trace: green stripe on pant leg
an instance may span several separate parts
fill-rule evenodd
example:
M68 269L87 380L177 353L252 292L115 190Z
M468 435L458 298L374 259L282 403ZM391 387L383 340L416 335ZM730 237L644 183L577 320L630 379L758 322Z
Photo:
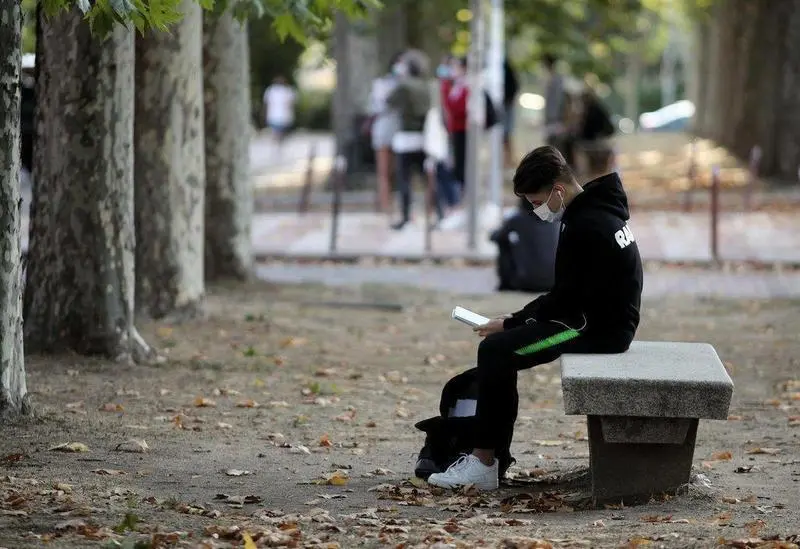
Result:
M580 334L577 330L569 329L528 345L517 350L514 354L523 355L529 355L552 347L578 337Z

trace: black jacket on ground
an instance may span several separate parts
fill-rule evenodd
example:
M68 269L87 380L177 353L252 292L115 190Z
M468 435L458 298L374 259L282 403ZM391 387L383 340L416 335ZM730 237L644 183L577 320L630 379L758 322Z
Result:
M582 335L597 344L597 352L623 352L629 347L639 323L643 275L641 257L632 232L628 227L629 211L627 198L618 175L611 173L589 182L567 207L563 217L555 264L555 284L551 291L533 301L504 321L505 329L523 325L528 319L566 321L572 326L583 317L586 323Z

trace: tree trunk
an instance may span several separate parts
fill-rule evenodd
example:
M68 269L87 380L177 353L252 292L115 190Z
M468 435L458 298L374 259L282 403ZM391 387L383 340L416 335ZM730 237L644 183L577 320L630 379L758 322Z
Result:
M54 17L39 16L40 33L37 48L38 77L36 84L37 109L36 124L37 136L25 299L25 336L27 349L36 352L53 352L70 349L86 354L97 353L118 358L148 359L151 351L138 334L133 323L134 286L133 131L133 74L134 52L132 31L119 25L105 42L93 37L77 8Z
M709 80L710 43L708 30L709 24L705 21L699 21L694 24L692 43L697 54L692 56L690 77L691 83L689 98L695 105L696 109L691 131L696 135L701 136L707 135L708 115L707 93Z
M409 2L388 3L382 8L374 10L374 16L376 33L380 38L377 42L377 70L378 74L389 72L391 68L390 65L395 55L404 50L408 47L408 13L410 6Z
M756 123L754 116L759 98L754 96L762 78L765 66L769 64L769 56L762 58L764 51L759 48L759 43L767 39L760 34L763 29L766 12L765 5L757 2L753 3L746 0L737 0L738 7L744 20L748 22L744 27L740 38L738 67L739 71L735 89L734 106L732 110L732 149L734 153L743 158L747 157L753 146L760 145L758 135L755 130Z
M0 264L0 417L25 411L27 405L23 347L22 316L22 282L20 236L20 140L20 90L21 0L0 0L0 72L0 206L0 228L0 257L4 259Z
M708 58L708 71L705 101L704 131L703 137L714 139L718 137L718 127L720 115L720 106L719 101L722 73L720 66L721 59L720 52L720 24L719 19L721 10L720 3L715 3L713 7L707 30L709 47Z
M202 12L200 6L191 0L184 0L179 8L185 18L167 32L149 31L136 39L136 92L134 136L135 146L136 282L137 310L158 319L172 313L192 317L200 310L204 291L203 269L204 251L204 198L205 176L202 80Z
M235 20L229 11L222 15L206 14L204 21L204 47L205 151L206 187L205 200L205 276L207 280L222 278L248 279L253 267L251 230L253 207L252 185L249 170L250 119L250 99L247 26Z
M355 121L357 115L366 111L372 81L384 68L378 66L378 51L376 36L366 27L366 23L349 21L343 13L337 13L335 21L334 38L334 56L337 61L336 74L337 85L334 94L334 129L336 136L338 151L343 154L357 138Z
M800 86L800 0L792 0L786 14L786 32L784 38L785 55L782 72L781 101L777 109L781 113L777 126L777 171L779 176L795 182L800 178L800 94L798 90Z

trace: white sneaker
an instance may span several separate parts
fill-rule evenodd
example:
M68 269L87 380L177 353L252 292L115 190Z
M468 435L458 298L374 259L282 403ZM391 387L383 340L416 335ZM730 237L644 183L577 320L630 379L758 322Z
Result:
M499 487L498 468L498 462L496 458L492 466L485 466L475 455L463 455L444 472L432 474L428 479L428 484L444 488L457 488L473 484L478 490L495 490Z

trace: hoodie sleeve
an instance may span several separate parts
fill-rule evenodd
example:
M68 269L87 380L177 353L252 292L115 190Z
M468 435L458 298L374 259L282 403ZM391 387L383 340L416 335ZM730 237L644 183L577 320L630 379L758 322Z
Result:
M530 319L537 320L558 318L561 314L579 312L585 302L585 291L591 291L592 285L590 280L599 265L609 261L609 241L594 231L575 231L578 235L572 236L573 231L564 231L559 244L559 254L567 254L563 258L563 268L559 268L554 287L547 293L530 302L523 308L504 320L504 329L510 329L523 325Z

